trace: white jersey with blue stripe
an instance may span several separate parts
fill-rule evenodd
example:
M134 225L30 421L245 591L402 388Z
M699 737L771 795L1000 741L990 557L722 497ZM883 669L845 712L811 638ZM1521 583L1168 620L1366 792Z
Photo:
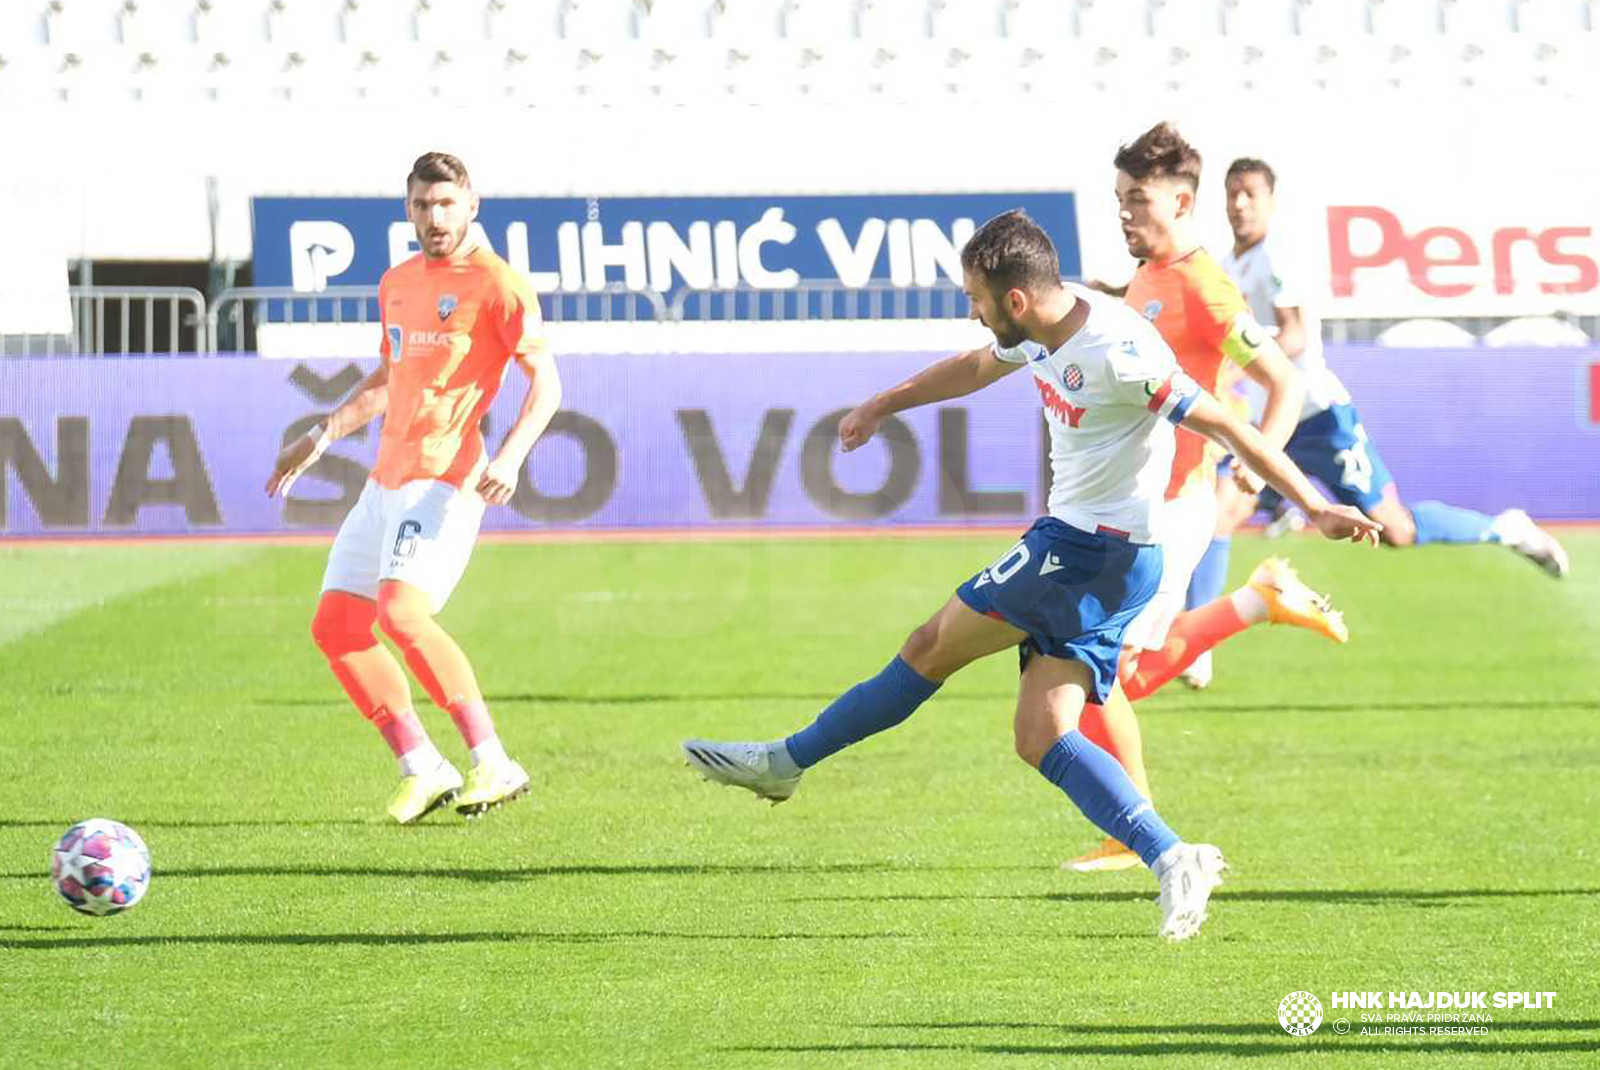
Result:
M1072 294L1089 304L1089 316L1073 337L1054 351L1028 340L1013 348L994 347L996 359L1029 367L1042 400L1051 436L1052 481L1048 513L1084 531L1107 531L1140 543L1159 542L1160 510L1173 463L1175 430L1201 390L1179 367L1174 355L1152 324L1120 301L1069 283Z
M1349 391L1325 362L1320 319L1309 303L1310 287L1291 259L1283 254L1281 245L1270 235L1242 253L1228 252L1220 261L1224 270L1240 288L1256 320L1276 336L1279 329L1276 309L1281 308L1299 308L1304 335L1304 350L1294 359L1304 381L1305 393L1300 421L1304 421L1337 404L1350 404ZM1264 403L1265 393L1256 388L1247 391L1257 412Z

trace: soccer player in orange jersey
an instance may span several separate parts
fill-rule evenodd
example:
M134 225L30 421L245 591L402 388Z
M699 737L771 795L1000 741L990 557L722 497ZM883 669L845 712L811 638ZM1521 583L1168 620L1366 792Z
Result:
M452 799L458 812L472 817L527 792L530 777L500 743L472 668L459 646L434 620L464 573L486 506L509 502L528 454L558 408L562 387L544 335L537 297L523 277L470 234L480 204L464 164L452 155L434 152L418 157L407 179L407 210L422 252L387 271L380 282L381 363L322 424L282 449L265 490L280 495L335 441L384 414L376 467L333 542L311 633L356 708L374 724L399 761L403 780L387 808L395 820L408 825ZM409 682L398 661L374 635L374 624L393 640L434 703L448 712L469 749L470 769L465 779L432 743L413 709ZM519 414L496 453L487 452L479 426L513 362L530 380Z
M1152 322L1176 354L1180 366L1209 392L1216 393L1224 364L1230 361L1267 392L1260 428L1263 438L1280 449L1292 433L1301 412L1304 389L1295 367L1251 313L1239 289L1199 242L1195 214L1202 158L1171 125L1162 122L1119 150L1115 159L1120 218L1128 251L1141 262L1124 298ZM1086 706L1081 724L1085 735L1118 758L1142 793L1149 795L1138 722L1130 705L1170 680L1199 653L1252 625L1268 622L1300 624L1343 643L1347 638L1342 619L1279 558L1261 563L1243 588L1187 613L1183 612L1191 573L1211 541L1216 521L1216 464L1202 438L1180 429L1161 535L1165 561L1159 592L1126 632L1118 682L1102 705ZM1065 864L1078 872L1128 868L1139 860L1110 836L1098 848ZM1259 477L1240 466L1233 477L1254 494L1260 489Z

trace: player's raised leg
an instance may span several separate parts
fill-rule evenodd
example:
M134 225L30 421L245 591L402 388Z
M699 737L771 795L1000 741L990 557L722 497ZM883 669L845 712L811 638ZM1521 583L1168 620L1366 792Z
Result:
M1295 569L1283 558L1269 558L1257 565L1247 583L1225 597L1179 615L1169 629L1160 649L1143 652L1124 672L1122 682L1130 701L1138 701L1155 691L1189 667L1197 657L1252 626L1266 623L1285 624L1306 629L1340 643L1348 642L1349 634L1341 613L1333 608L1329 596L1317 594L1300 579Z
M1015 719L1015 743L1019 756L1065 793L1089 820L1113 839L1126 844L1160 880L1161 936L1183 941L1198 932L1207 915L1207 903L1226 866L1220 851L1212 845L1184 843L1159 815L1147 797L1139 792L1118 762L1077 730L1078 717L1086 699L1101 687L1089 665L1076 659L1038 655L1031 657L1023 673Z
M978 613L955 595L934 616L910 634L897 655L877 674L855 685L826 707L814 722L782 740L765 743L686 740L681 747L690 765L711 780L726 785L743 787L776 804L793 796L803 771L852 744L900 724L937 691L947 677L973 661L1017 644L1025 634L1003 621Z

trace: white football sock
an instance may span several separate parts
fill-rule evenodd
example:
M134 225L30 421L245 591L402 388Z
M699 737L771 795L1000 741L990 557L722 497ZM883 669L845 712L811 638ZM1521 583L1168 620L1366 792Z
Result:
M475 768L486 761L493 763L508 761L508 756L496 734L488 738L470 749L469 754L471 767Z
M1235 610L1242 620L1252 625L1262 623L1268 619L1268 607L1264 598L1253 587L1245 586L1232 592L1229 596Z
M398 758L402 776L411 776L433 771L446 760L429 739Z

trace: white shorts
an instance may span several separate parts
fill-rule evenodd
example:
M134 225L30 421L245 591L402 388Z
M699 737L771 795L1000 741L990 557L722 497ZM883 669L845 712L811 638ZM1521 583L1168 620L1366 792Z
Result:
M376 600L380 580L401 580L428 593L433 613L441 611L464 572L478 534L486 502L477 494L440 481L418 479L391 490L369 480L340 528L331 548L321 590L339 590Z
M1172 623L1185 608L1188 588L1194 571L1214 537L1217 511L1215 489L1207 487L1164 503L1161 515L1163 562L1163 572L1157 593L1128 627L1124 637L1124 646L1154 651L1163 648Z

